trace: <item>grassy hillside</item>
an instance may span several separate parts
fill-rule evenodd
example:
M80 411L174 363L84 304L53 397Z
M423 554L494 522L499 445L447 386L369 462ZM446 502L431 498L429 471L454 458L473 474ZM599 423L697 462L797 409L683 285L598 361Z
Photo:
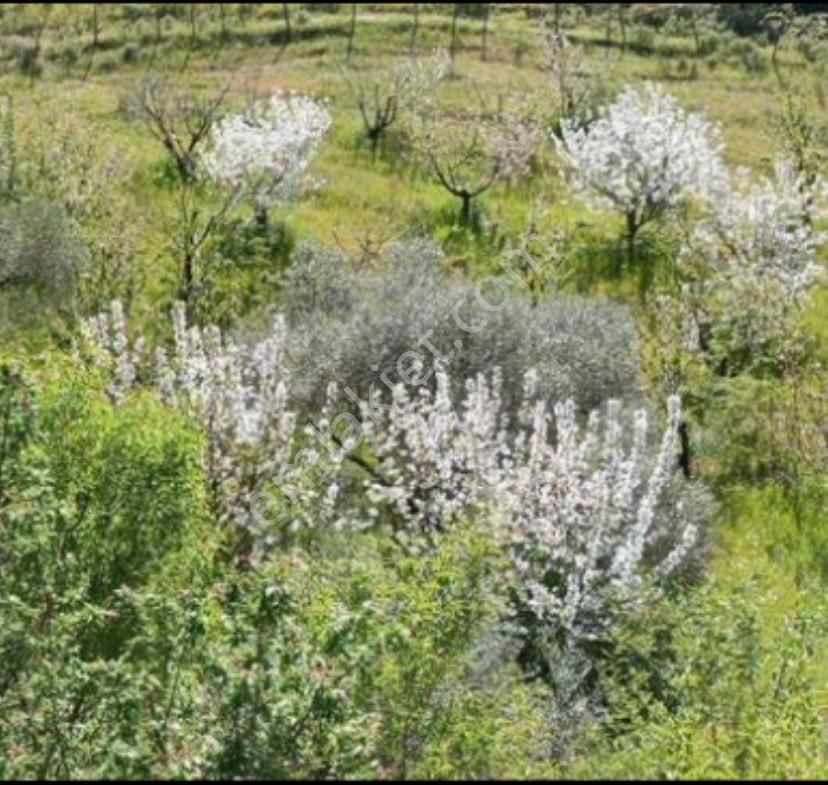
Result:
M553 145L559 96L543 61L545 33L557 22L596 73L592 109L612 101L625 85L661 84L687 112L699 112L721 127L725 165L759 181L793 137L782 126L798 101L824 178L828 116L824 91L828 52L818 16L798 18L777 48L766 24L741 35L723 12L698 15L685 4L619 6L460 4L458 8L428 4L58 4L6 4L0 11L3 211L36 202L60 208L90 256L73 296L48 293L48 281L0 282L2 447L0 461L0 737L0 777L466 777L795 778L828 776L828 465L828 284L817 283L791 329L796 345L786 355L715 366L681 344L673 314L657 304L680 290L681 246L703 205L699 202L646 224L634 258L625 252L623 216L592 207L573 190ZM501 520L474 508L437 522L427 542L398 536L402 513L362 492L385 464L367 445L337 481L360 516L377 504L381 512L358 535L340 528L319 484L285 507L296 522L260 553L253 533L230 524L220 494L253 493L232 471L221 476L210 461L218 437L186 406L163 399L140 366L134 390L119 398L109 372L77 358L82 322L118 299L126 309L129 338L172 347L171 309L180 297L185 230L218 210L227 194L208 183L181 184L163 147L133 108L143 80L160 77L193 97L225 92L221 113L241 112L252 98L290 91L324 100L333 121L310 167L318 186L293 201L275 203L261 233L245 200L217 213L217 229L200 249L189 319L203 327L213 322L240 341L261 337L277 311L293 312L315 355L303 368L339 368L374 336L440 307L438 294L383 271L414 260L393 250L398 241L430 237L441 247L440 284L447 292L502 274L504 253L530 234L558 238L549 273L477 350L488 364L523 356L529 328L576 296L622 305L635 327L635 385L624 391L624 410L645 405L659 434L668 393L681 395L693 477L713 498L699 554L675 582L642 600L592 643L588 698L566 704L554 665L569 651L561 640L514 633L526 619L516 611L515 567L489 534ZM535 110L545 136L527 177L498 181L478 198L474 222L466 222L399 120L372 153L354 96L353 83L438 50L453 48L451 71L432 96L447 118L523 100ZM365 314L337 328L335 306L302 312L290 275L308 242L339 254L318 291L347 294ZM37 258L68 258L69 240L39 217ZM570 358L541 357L560 368L589 366L599 324ZM276 459L247 445L233 458L249 472ZM313 423L334 415L303 398L296 411ZM828 252L822 241L815 253L824 273Z

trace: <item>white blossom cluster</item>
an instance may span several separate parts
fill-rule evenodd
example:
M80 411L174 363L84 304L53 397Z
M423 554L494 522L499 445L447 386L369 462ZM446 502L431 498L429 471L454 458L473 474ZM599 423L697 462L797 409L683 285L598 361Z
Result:
M825 237L812 227L821 212L819 194L807 186L788 161L776 160L773 179L764 178L753 184L747 171L738 171L735 184L716 194L709 214L697 224L684 253L701 255L710 274L720 277L716 284L725 286L728 292L751 296L770 285L776 293L775 297L786 302L800 302L817 278L819 270L816 260L818 250Z
M618 401L608 402L605 415L593 410L585 427L580 426L573 401L551 405L536 396L536 375L528 372L519 429L510 427L499 401L499 374L468 380L462 404L453 404L449 376L441 369L434 395L424 389L412 396L404 385L395 386L390 407L364 412L363 422L370 447L379 459L378 473L382 480L368 482L369 496L378 503L391 503L411 532L434 532L451 520L468 515L485 521L491 534L511 551L526 601L539 618L578 636L586 635L587 613L593 625L600 616L596 604L608 602L597 591L607 589L617 601L640 586L644 572L654 577L666 577L684 564L698 536L697 524L679 510L665 511L676 464L680 405L677 397L670 398L668 420L660 445L652 449L648 441L648 413L636 410L630 423L624 421ZM548 585L550 571L558 571L566 577L560 585Z
M699 114L685 113L671 96L658 86L648 83L641 92L628 85L613 103L601 109L595 121L585 124L569 119L561 125L561 139L552 138L576 188L596 207L612 209L626 217L630 227L635 229L684 203L689 194L706 195L721 185L727 176L721 156L720 130Z
M824 181L808 184L785 159L775 161L774 177L752 181L747 171L742 170L712 197L709 211L696 224L681 252L680 262L687 280L682 293L687 322L697 330L700 322L726 338L728 352L755 355L771 353L769 359L782 360L795 330L794 322L821 272L817 253L826 236L814 228L824 209Z
M696 560L710 501L701 487L685 485L676 475L680 405L678 397L669 398L667 422L659 444L650 443L648 414L642 409L627 418L616 400L608 402L604 413L593 411L585 424L580 423L572 400L552 406L536 395L536 375L530 371L525 377L525 396L517 430L508 421L499 402L500 376L467 380L465 397L458 405L452 401L449 374L440 370L434 394L423 389L412 395L402 384L395 387L390 407L363 411L363 421L372 452L378 457L377 478L366 481L369 497L381 510L391 504L404 540L416 548L457 518L474 520L511 557L510 577L526 634L557 642L549 666L561 702L574 701L595 662L588 648L605 640L620 614L640 603L677 571L684 570Z
M395 67L392 80L399 86L401 108L414 113L422 113L431 111L435 105L437 88L450 74L452 65L450 55L446 49L438 48L429 58L407 58Z
M297 95L273 95L268 99L254 103L245 112L231 116L217 123L212 135L209 148L203 155L202 163L209 177L231 187L245 189L251 196L258 209L264 209L272 203L294 198L306 184L308 168L332 122L330 113L324 104L310 97Z
M692 500L684 508L676 476L679 398L670 398L668 421L659 445L648 441L648 415L640 409L627 421L618 402L609 401L605 414L595 410L583 425L572 401L551 406L538 393L538 375L531 370L525 377L523 402L511 423L501 400L502 380L498 371L467 380L462 401L453 400L451 378L444 367L438 367L435 390L394 385L390 401L371 397L360 404L359 418L343 409L336 385L330 386L325 407L298 434L296 414L290 409L285 373L285 325L280 318L265 339L247 346L222 337L218 329L187 327L181 305L174 310L175 340L171 355L157 349L150 377L166 401L198 416L208 438L207 473L221 503L221 517L252 532L264 548L272 539L263 509L253 509L264 486L275 483L291 509L290 525L333 525L355 531L377 524L394 528L401 541L416 552L430 545L454 520L475 520L512 558L511 582L525 611L540 626L577 645L604 637L613 622L614 609L637 602L644 588L685 567L694 550L706 508ZM87 332L102 364L109 369L121 394L141 379L143 344L131 347L125 335L122 309L116 302L111 312L91 321ZM354 459L357 448L370 460Z
M83 336L83 348L91 352L91 361L108 373L108 394L115 403L119 403L130 389L136 384L139 367L144 359L145 345L142 335L131 346L127 334L125 314L121 302L115 299L111 304L108 312L103 312L89 319L81 325Z
M671 97L652 84L640 92L629 86L591 123L564 122L557 148L576 186L595 206L612 208L626 218L629 244L642 225L681 205L692 195L701 198L703 217L692 226L680 254L678 270L682 280L682 291L670 309L679 311L689 343L707 353L715 345L716 362L723 370L735 360L739 366L761 357L763 362L786 363L791 355L793 323L819 274L818 251L825 237L814 228L825 204L825 180L802 177L789 162L777 160L773 178L753 181L745 169L731 175L722 161L720 131L698 114L685 114Z
M539 121L519 110L503 111L498 115L497 120L489 125L487 131L489 143L496 152L499 168L499 179L511 183L515 183L530 176L538 152L545 140L545 130Z
M131 345L127 337L122 306L115 300L109 312L98 315L86 323L85 336L93 361L111 374L111 397L117 402L140 380L151 381L165 402L178 406L196 417L203 425L208 442L207 471L214 489L223 502L222 517L247 526L251 518L250 502L264 478L272 477L289 462L295 425L295 414L289 410L284 359L286 329L283 318L277 317L272 330L261 340L250 345L232 340L214 326L202 329L187 325L184 304L176 303L173 313L175 339L172 352L157 346L154 357L149 357L141 336Z

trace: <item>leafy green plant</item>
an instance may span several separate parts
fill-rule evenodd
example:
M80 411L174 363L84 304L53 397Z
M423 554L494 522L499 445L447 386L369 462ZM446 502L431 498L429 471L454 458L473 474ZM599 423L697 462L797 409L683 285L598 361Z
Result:
M614 666L606 719L594 736L595 746L587 747L566 770L568 776L589 777L599 772L616 777L687 779L824 777L828 767L823 751L824 722L820 713L821 698L813 679L819 646L824 648L826 630L818 602L798 613L778 630L769 630L753 601L757 586L726 584L713 585L646 612L618 636L612 661Z
M87 250L72 221L60 207L34 200L27 200L0 208L0 323L5 326L36 323L39 312L49 308L71 314L74 307L74 296L78 281L88 257Z

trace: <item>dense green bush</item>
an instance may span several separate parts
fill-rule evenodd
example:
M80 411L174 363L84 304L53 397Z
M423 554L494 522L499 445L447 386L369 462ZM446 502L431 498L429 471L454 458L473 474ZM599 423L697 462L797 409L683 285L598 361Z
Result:
M489 545L461 531L438 553L422 559L398 558L400 554L373 552L370 543L356 546L339 544L334 559L295 552L284 562L265 566L238 586L238 599L224 608L228 638L207 655L217 657L208 687L208 709L214 718L209 732L217 743L217 753L207 765L208 776L332 777L502 776L531 767L530 749L538 750L544 728L539 692L532 693L501 663L475 653L483 635L493 642L492 556Z
M198 438L182 419L149 400L137 400L116 413L102 397L74 380L40 389L31 386L18 371L5 367L0 375L0 406L4 428L0 457L3 488L0 507L0 771L4 777L85 776L94 759L104 772L109 764L122 773L134 770L125 764L137 699L135 678L150 690L154 676L167 665L155 657L166 644L162 637L141 648L139 663L129 662L143 625L129 599L134 592L155 590L173 597L188 588L200 561L208 557L209 543L201 528L206 519Z
M87 259L87 251L72 222L61 208L40 201L29 200L0 207L0 325L7 324L32 323L45 308L53 307L65 312L71 312L74 305L74 296L78 277Z
M754 603L758 589L757 585L713 585L648 612L619 635L614 653L608 713L595 745L584 750L567 774L577 777L607 776L621 779L802 778L827 776L828 766L824 753L824 720L821 714L822 698L814 680L826 633L823 608L818 604L793 615L781 628L771 631Z
M312 551L294 550L242 567L223 552L221 532L208 528L198 439L179 416L140 396L115 407L77 382L33 387L14 369L0 372L0 414L5 425L0 456L0 775L7 777L214 777L449 776L526 774L544 744L543 691L523 686L508 657L507 633L498 633L498 557L491 544L460 526L437 553L421 559L403 557L381 541L329 535L317 539Z
M289 260L295 244L295 234L285 222L273 221L263 226L253 221L234 218L216 229L215 236L208 241L202 255L201 273L193 297L192 315L202 323L214 323L224 328L238 320L239 315L260 311L273 301L277 291L280 277Z

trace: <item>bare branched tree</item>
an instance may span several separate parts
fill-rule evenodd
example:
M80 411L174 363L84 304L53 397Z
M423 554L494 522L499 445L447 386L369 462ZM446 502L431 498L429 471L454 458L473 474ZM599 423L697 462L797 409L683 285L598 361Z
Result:
M153 14L155 22L155 44L157 45L161 43L163 35L162 23L167 11L166 4L162 3L153 3L154 12Z
M564 4L560 3L553 3L553 27L555 34L560 34L561 30L561 23L563 7Z
M501 98L496 112L484 107L479 111L460 115L444 116L431 115L423 118L422 135L417 143L437 181L453 196L460 200L460 221L465 224L472 223L475 216L474 201L499 181L514 182L529 175L534 158L544 138L543 128L533 119L531 110L525 106L506 111Z
M415 113L431 100L440 81L445 78L450 67L445 52L439 52L430 58L418 61L403 60L386 72L345 72L343 76L362 118L365 136L369 142L372 154L376 154L389 128L405 113Z
M93 2L92 7L92 31L93 39L92 43L93 49L98 49L100 41L99 39L101 30L99 15L99 4Z
M782 75L779 67L778 56L779 49L786 34L794 23L795 15L793 4L789 3L774 4L772 10L763 18L763 24L772 47L772 54L771 58L775 74L781 86L784 87Z
M288 3L282 3L283 13L283 18L285 26L285 31L284 44L286 45L290 43L292 38L292 32L290 16L290 7Z
M400 105L400 95L402 87L400 83L399 74L395 74L384 84L379 80L374 80L370 83L363 79L358 80L350 79L347 83L353 95L361 116L363 123L365 135L369 142L372 154L376 155L381 140L397 118Z
M431 168L441 185L451 194L461 201L460 219L463 224L471 224L473 200L491 188L500 174L500 160L490 150L481 128L475 124L470 135L467 129L443 131L439 139L433 136L427 138L427 155Z
M784 78L779 59L779 51L787 43L795 43L804 55L813 45L822 46L828 38L828 24L823 15L804 15L796 13L795 4L782 3L773 5L771 9L763 18L763 25L772 47L772 65L780 87L784 90L789 87Z
M622 51L626 53L627 47L627 13L631 4L625 3L615 4L620 33L621 37Z
M492 9L492 4L484 3L482 9L482 15L483 17L481 35L481 58L484 62L487 58L487 51L489 27L490 17Z
M187 181L194 180L198 151L208 137L211 130L220 117L222 107L228 92L227 86L207 95L192 92L173 87L164 77L157 77L139 82L128 106L133 115L140 119L154 137L162 144L181 179Z
M188 13L190 25L190 48L194 50L197 40L197 4L193 3L188 3Z
M598 82L598 77L581 47L573 43L564 35L550 30L543 41L541 68L551 76L558 103L558 114L563 118L580 114L595 93ZM606 78L605 71L600 78Z
M693 38L696 57L700 57L703 53L703 49L701 33L704 28L710 26L714 21L719 10L717 5L712 3L687 3L681 5L680 10L686 17L689 23L691 34Z
M451 38L449 51L452 62L454 61L458 46L457 41L457 22L460 11L461 5L462 4L456 3L453 6L451 28Z
M357 4L353 3L351 7L350 23L348 35L348 41L346 57L346 61L350 63L353 52L356 27L356 20Z

